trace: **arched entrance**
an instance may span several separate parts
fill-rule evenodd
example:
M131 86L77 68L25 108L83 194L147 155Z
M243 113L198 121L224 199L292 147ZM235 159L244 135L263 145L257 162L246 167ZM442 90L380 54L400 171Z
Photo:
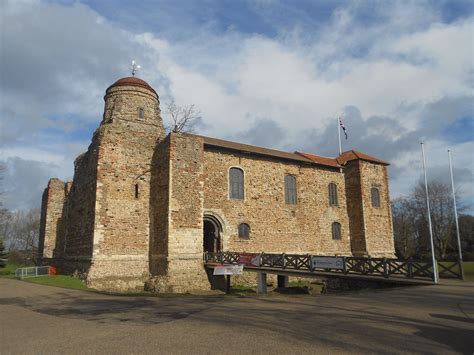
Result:
M214 253L220 251L222 248L221 234L222 228L218 220L211 216L204 216L203 240L203 252L209 252Z

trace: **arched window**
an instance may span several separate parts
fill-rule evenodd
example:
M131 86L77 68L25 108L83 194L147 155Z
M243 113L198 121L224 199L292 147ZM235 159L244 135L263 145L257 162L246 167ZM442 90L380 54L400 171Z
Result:
M297 196L296 181L296 177L291 175L286 175L284 180L285 188L285 200L286 204L296 204L297 202Z
M329 199L329 204L332 206L336 206L338 205L337 186L335 183L331 183L328 185Z
M334 222L332 225L332 239L335 240L340 240L341 238L341 224L337 222Z
M240 239L247 240L250 238L250 227L249 225L245 223L241 223L238 228L238 235Z
M378 188L373 187L371 190L371 196L372 206L378 208L380 207L380 193Z
M244 199L244 171L239 168L234 168L236 167L229 169L229 195L231 199Z

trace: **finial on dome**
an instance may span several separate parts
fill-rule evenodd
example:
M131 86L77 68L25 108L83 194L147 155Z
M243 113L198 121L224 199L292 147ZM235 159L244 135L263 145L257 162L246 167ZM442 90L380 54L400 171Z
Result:
M132 60L132 76L134 77L136 73L137 70L141 68L141 66L136 63L135 60Z

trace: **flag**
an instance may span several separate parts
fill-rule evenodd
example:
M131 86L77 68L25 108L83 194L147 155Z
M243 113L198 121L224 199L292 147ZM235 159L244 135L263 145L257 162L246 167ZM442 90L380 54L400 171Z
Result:
M345 136L346 141L348 137L346 130L346 129L343 122L342 123L342 118L339 118L339 125L340 127L343 131L345 135Z

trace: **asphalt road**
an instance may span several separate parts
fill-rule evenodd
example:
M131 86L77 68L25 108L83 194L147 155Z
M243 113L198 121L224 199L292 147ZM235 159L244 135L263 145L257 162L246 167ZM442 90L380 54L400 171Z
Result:
M134 353L229 354L282 353L286 354L331 353L457 353L474 354L474 282L454 282L438 286L416 286L319 296L284 296L240 297L223 295L209 296L132 297L109 296L90 292L69 290L0 278L0 354L34 354Z

